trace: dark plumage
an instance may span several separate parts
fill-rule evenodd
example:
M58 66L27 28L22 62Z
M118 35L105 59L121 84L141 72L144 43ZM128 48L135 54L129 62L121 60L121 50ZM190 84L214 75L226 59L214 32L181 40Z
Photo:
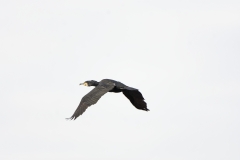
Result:
M89 81L85 81L85 82L80 84L80 85L89 86L95 86L95 88L93 89L87 94L83 97L78 107L75 111L74 114L68 119L74 119L74 120L79 116L83 114L88 107L92 105L97 103L97 102L105 93L109 92L113 92L117 93L122 92L130 101L137 109L146 110L144 111L149 111L149 108L148 110L147 105L141 93L137 89L130 87L127 86L120 82L114 80L108 79L104 79L99 82L93 80Z

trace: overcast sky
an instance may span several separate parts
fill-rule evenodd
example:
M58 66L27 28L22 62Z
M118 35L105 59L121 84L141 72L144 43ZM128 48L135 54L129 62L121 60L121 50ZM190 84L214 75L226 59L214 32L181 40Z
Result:
M181 1L175 0L166 1L148 0L90 0L86 1L78 0L43 0L39 1L27 0L1 0L0 11L0 124L1 128L0 137L0 159L7 160L133 160L227 160L240 160L240 25L240 0L185 0ZM64 120L73 114L83 96L89 92L92 88L77 85L86 80L101 80L105 78L113 79L140 90L146 100L150 112L137 110L122 93L108 93L101 98L98 103L87 109L85 113L74 121Z

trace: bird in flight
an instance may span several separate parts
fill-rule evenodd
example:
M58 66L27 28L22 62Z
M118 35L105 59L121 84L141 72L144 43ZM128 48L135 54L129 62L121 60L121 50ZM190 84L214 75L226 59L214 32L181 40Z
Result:
M89 86L95 86L95 88L93 89L87 94L82 98L79 105L71 117L66 119L69 119L74 120L78 117L83 114L88 107L97 103L97 102L102 96L108 92L112 92L117 93L122 92L129 100L132 104L134 106L138 109L146 111L150 111L149 110L147 107L147 105L142 95L139 91L139 90L125 85L125 84L122 83L114 80L108 79L104 79L99 82L95 81L96 80L85 81L84 83L80 83L80 85Z

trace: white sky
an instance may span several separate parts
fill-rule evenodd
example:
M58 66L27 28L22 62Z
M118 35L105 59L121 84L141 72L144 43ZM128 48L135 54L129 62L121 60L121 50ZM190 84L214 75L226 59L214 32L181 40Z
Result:
M79 159L86 160L157 160L161 159L166 160L240 160L240 154L240 47L240 1L207 0L161 1L152 0L102 1L90 0L86 1L78 0L67 1L61 0L49 0L35 1L29 0L15 1L11 0L7 1L2 0L0 7L0 104L1 108L0 117L0 159L9 160L75 160ZM93 79L99 81L105 78L115 79L140 90L146 100L150 112L146 112L135 109L128 100L121 94L108 93L102 97L96 105L92 106L80 117L75 121L66 121L65 118L70 117L77 107L81 98L92 89L78 86L80 82Z

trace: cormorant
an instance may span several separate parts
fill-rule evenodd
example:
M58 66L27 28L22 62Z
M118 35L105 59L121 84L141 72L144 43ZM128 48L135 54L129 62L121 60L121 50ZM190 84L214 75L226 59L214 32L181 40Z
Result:
M80 85L89 86L95 86L95 88L93 89L81 99L80 103L78 107L75 111L73 115L69 118L67 119L75 120L78 116L82 115L89 106L96 104L99 99L106 93L109 92L113 92L117 93L122 92L137 109L148 111L147 105L142 95L139 91L139 90L125 85L125 84L122 83L114 80L108 79L104 79L99 82L95 81L96 80L85 81L84 83L80 83Z

